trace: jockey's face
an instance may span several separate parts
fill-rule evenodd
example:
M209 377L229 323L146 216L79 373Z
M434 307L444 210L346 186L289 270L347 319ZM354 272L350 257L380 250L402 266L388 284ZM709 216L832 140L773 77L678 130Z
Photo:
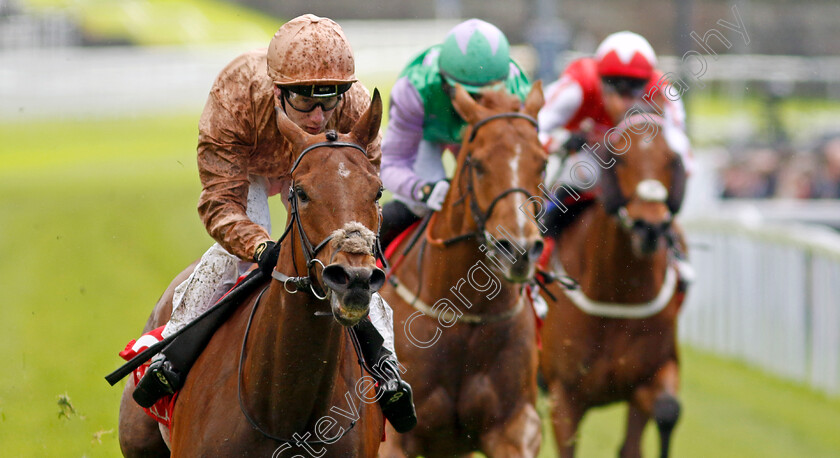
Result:
M294 104L290 103L285 92L275 85L274 91L277 104L283 108L288 118L311 135L315 135L323 132L328 122L335 111L337 104L333 104L328 101L324 101L324 103L318 103L312 107L308 107L309 111L301 111L295 108ZM309 105L310 100L302 100L296 101L298 105L304 104ZM308 96L304 99L310 99ZM335 96L339 98L342 96Z
M612 121L617 124L624 118L625 114L635 105L640 102L647 82L644 79L604 77L601 81L602 95L604 106Z

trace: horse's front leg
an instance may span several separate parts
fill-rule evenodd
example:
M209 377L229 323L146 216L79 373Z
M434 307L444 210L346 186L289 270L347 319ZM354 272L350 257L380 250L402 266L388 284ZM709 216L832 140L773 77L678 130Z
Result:
M549 389L550 398L552 407L551 412L551 418L555 439L560 456L564 458L570 458L574 457L576 444L578 439L578 428L581 420L585 412L585 408L574 401L565 387L560 381L550 384Z
M404 436L395 431L390 424L386 422L386 432L385 430L386 441L381 444L379 448L378 455L379 458L408 458L408 455L404 451L404 447L402 443Z
M496 427L486 432L481 438L481 449L488 457L537 457L542 437L540 419L534 405L529 402L524 402L507 421L501 423Z
M628 419L627 430L624 443L621 450L621 457L634 457L641 456L641 437L646 423L651 417L655 420L660 438L660 456L664 458L669 456L670 442L671 436L679 418L681 408L677 395L679 383L678 368L676 360L671 360L658 370L651 384L639 387L634 393L628 413Z

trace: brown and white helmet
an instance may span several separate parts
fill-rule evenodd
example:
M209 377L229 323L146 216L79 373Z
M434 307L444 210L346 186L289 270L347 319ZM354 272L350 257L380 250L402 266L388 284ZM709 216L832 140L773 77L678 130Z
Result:
M345 90L356 80L354 58L351 47L340 26L331 19L316 16L312 14L305 14L287 22L276 32L270 43L267 53L267 73L275 84L281 86L339 86Z

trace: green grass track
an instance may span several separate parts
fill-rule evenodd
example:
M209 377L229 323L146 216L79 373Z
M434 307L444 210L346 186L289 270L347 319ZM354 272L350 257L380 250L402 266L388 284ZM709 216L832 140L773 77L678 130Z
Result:
M0 457L110 457L119 455L116 432L120 387L109 387L102 377L120 364L117 352L139 332L151 308L172 277L212 243L198 219L195 207L200 188L195 165L195 146L198 112L181 116L77 122L43 122L0 126L0 281L4 299L0 309ZM683 352L683 416L675 435L674 452L677 457L840 457L840 401L759 373L749 367L685 348ZM593 411L585 420L580 447L580 457L615 456L623 433L623 406ZM646 456L657 455L655 431L651 426L645 434ZM275 237L282 228L279 201L275 203ZM59 406L59 397L66 395L72 408ZM542 456L553 456L553 446L548 444Z

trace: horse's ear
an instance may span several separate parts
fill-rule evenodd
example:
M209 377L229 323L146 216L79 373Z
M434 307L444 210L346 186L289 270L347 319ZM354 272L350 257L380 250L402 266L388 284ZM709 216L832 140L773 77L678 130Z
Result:
M383 112L381 97L377 88L375 88L371 102L368 108L355 125L350 135L354 139L360 144L366 146L376 139L379 132Z
M461 118L469 124L473 124L481 119L480 111L481 107L479 105L460 84L456 84L455 89L455 96L451 103Z
M300 147L306 143L310 135L292 121L291 121L283 110L278 108L276 112L278 128L281 134L292 143L293 146Z
M533 85L525 101L524 109L524 113L536 119L540 110L544 105L545 101L542 89L542 84L541 80L537 80Z

